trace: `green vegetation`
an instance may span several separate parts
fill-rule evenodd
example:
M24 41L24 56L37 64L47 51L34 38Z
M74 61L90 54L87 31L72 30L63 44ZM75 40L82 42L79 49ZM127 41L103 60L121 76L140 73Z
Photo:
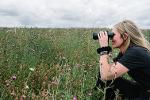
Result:
M84 92L91 89L95 86L95 84L97 79L97 75L99 70L98 61L99 58L96 52L96 50L99 46L98 42L92 39L92 33L101 30L99 29L77 29L73 28L67 29L50 29L28 28L0 28L0 100L13 100L24 99L43 100L47 99L52 100L86 100L91 100L93 94L89 91L90 92ZM149 30L145 30L143 32L149 36ZM93 97L100 97L101 93L97 94Z

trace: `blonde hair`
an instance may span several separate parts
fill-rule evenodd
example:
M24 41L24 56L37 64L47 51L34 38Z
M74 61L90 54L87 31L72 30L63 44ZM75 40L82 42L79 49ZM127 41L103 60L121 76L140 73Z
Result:
M117 30L121 35L124 40L125 34L123 33L128 33L129 36L128 37L126 41L125 42L125 51L127 49L129 45L135 44L136 45L141 46L148 49L150 52L150 44L149 43L145 38L143 34L139 28L137 27L135 23L129 20L125 20L123 21L118 23L113 27L117 29Z

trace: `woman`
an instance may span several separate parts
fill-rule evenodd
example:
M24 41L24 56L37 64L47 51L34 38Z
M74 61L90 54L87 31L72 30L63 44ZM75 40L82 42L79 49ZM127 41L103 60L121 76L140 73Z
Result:
M99 35L98 33L99 43L101 48L98 49L98 53L100 54L100 62L99 60L100 68L100 78L97 82L97 86L101 86L102 89L106 85L110 87L106 91L106 99L110 99L112 100L113 97L115 97L115 91L118 91L121 96L126 98L130 98L132 99L137 98L143 100L148 100L150 93L150 49L149 44L144 37L140 30L136 25L135 23L129 20L125 20L123 21L118 23L113 27L112 31L114 35L112 39L112 46L113 48L117 48L120 50L118 55L112 64L109 64L109 54L111 51L111 47L108 46L108 37L107 32L100 31ZM122 77L120 77L126 73L128 73L128 74L132 79L133 80L128 80ZM106 80L108 82L105 84Z

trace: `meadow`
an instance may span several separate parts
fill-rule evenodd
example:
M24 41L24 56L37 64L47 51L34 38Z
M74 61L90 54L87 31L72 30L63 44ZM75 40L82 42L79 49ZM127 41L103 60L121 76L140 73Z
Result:
M99 56L96 51L99 46L98 41L92 39L92 32L97 32L100 30L106 30L105 28L101 29L97 28L53 28L0 28L0 100L96 100L103 97L103 91L98 91L94 93L90 90L95 86L99 69ZM148 40L150 37L150 30L142 30ZM112 56L116 56L116 55L117 50Z

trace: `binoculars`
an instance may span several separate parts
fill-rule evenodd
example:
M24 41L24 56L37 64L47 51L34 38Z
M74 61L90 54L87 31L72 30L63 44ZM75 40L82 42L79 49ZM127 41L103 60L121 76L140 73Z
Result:
M112 39L114 35L114 33L112 32L107 31L108 37L108 38ZM99 33L94 32L93 35L93 39L96 40L98 39L98 35Z

